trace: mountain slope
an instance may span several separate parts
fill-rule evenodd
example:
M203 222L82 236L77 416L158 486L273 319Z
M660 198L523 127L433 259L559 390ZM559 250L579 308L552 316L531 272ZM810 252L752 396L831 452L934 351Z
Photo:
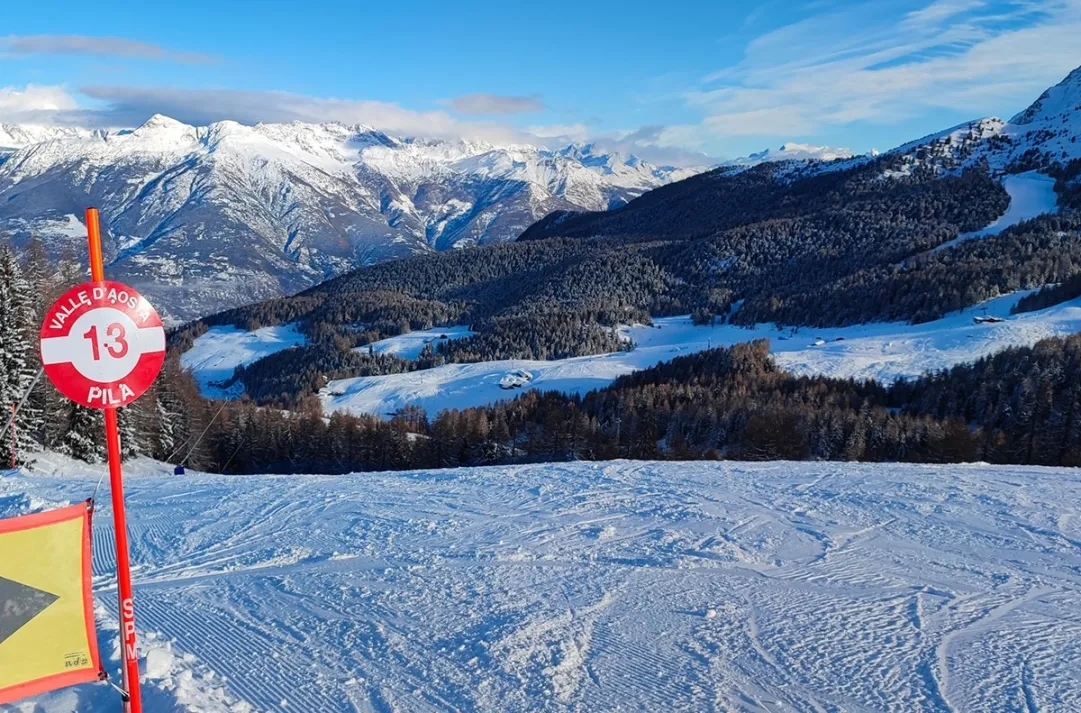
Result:
M160 115L134 130L109 131L0 125L0 229L20 239L36 234L53 241L67 239L80 232L76 222L86 204L100 206L109 238L106 247L111 275L140 287L175 317L188 318L226 307L293 292L354 267L410 254L513 239L540 216L559 209L605 209L695 171L653 166L636 158L596 152L590 145L575 145L556 151L528 146L498 147L481 143L396 138L363 126L299 123L246 126L226 121L203 127L189 126Z
M810 151L826 152L820 155L834 161L798 161L777 163L770 182L783 183L824 176L828 173L846 172L875 162L882 178L902 178L924 169L938 175L957 175L968 169L989 170L995 177L1036 169L1062 176L1063 183L1075 179L1081 170L1073 163L1081 158L1081 66L1061 82L1043 93L1034 103L1007 122L993 117L965 123L899 146L881 156L845 156L843 151L797 145L782 148L774 158L783 158L785 152L802 159ZM754 166L759 162L750 160L736 163L654 191L620 208L590 213L561 212L545 217L522 235L523 240L555 236L632 235L643 232L702 232L725 226L717 223L715 206L718 201L740 202L745 196L727 196L719 187L745 166ZM784 190L782 186L758 183L757 193L770 192L776 196ZM751 155L764 159L769 152ZM687 215L694 207L698 215ZM748 214L740 220L757 218Z
M909 143L895 149L890 153L903 157L907 164L926 163L944 170L959 170L985 163L996 173L1017 173L1036 168L1066 167L1081 158L1081 66L1059 83L1045 91L1030 106L1007 121L993 117L972 121Z

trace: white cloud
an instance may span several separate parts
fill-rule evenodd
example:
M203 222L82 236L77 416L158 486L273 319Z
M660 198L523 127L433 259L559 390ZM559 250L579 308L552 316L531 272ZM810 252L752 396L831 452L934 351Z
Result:
M155 113L162 113L187 123L201 125L227 119L245 123L302 121L314 123L336 121L348 124L367 124L392 134L446 138L464 138L511 144L523 140L523 133L503 124L485 121L462 121L441 110L415 111L392 103L377 101L314 97L279 91L183 90L153 87L109 86L91 86L80 89L84 95L104 104L106 108L72 117L76 121L91 121L100 125L119 126L137 125Z
M527 127L526 131L532 135L541 138L555 138L568 137L576 141L582 141L587 140L591 132L587 125L580 123L574 124L534 125Z
M981 115L994 106L1016 111L1081 63L1081 0L1030 0L995 7L981 0L936 0L899 18L888 18L885 6L877 2L793 23L763 35L749 43L742 62L705 78L703 86L685 94L688 105L703 112L699 141L734 136L811 136L819 131L856 122L894 123L933 109L950 109Z
M527 144L557 147L573 142L592 141L603 149L637 154L646 160L673 165L704 165L712 162L707 156L681 149L677 142L665 141L667 127L647 127L635 131L595 134L585 124L539 125L523 128L492 121L463 121L443 111L414 111L388 102L312 97L277 91L183 90L150 87L94 86L80 88L81 103L62 87L29 86L24 89L0 88L0 122L27 122L127 129L141 124L158 112L189 124L202 125L226 119L248 124L297 121L317 123L335 121L347 124L366 124L393 135L486 141L497 145Z
M97 37L78 35L41 35L23 36L11 35L0 39L0 50L13 54L60 54L98 56L108 56L170 61L185 63L201 63L213 61L213 57L202 53L175 51L152 43L116 37Z
M697 143L698 127L676 125L651 125L632 130L616 131L605 135L593 136L589 139L602 151L617 151L624 154L634 154L658 165L691 166L706 166L716 164L719 160L693 148Z
M0 121L11 122L27 122L42 121L48 123L56 113L76 110L79 104L63 87L28 85L21 89L10 87L0 87Z
M497 144L528 143L553 146L590 140L605 149L637 154L651 161L678 164L704 164L725 138L769 142L804 138L858 124L892 124L940 110L958 111L975 118L989 113L1014 114L1081 63L1081 0L925 0L923 5L904 13L876 1L826 12L770 31L748 42L741 62L721 69L679 95L700 118L674 125L650 125L630 130L599 132L587 122L521 126L497 117L544 108L538 97L473 94L442 101L447 109L416 110L381 101L306 96L287 92L190 89L102 85L85 87L75 94L58 86L0 90L0 119L117 127L134 127L158 112L195 125L229 118L244 123L302 121L368 124L396 135L482 140ZM68 37L63 42L43 41L42 49L81 51L85 44ZM114 46L111 51L133 55L165 51L137 44Z
M903 23L910 27L933 25L959 14L986 6L986 2L982 0L936 0L923 8L909 12L905 17Z

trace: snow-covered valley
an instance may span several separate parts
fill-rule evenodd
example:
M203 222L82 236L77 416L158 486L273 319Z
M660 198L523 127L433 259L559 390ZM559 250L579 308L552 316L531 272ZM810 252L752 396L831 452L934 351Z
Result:
M846 378L872 378L886 383L969 362L1011 346L1029 346L1043 338L1081 333L1081 298L1040 311L1011 315L1010 308L1027 292L1004 296L925 324L877 323L840 328L777 329L773 324L746 328L733 325L694 326L688 316L656 319L653 326L627 326L621 332L636 345L629 351L551 361L513 360L458 364L399 374L332 381L320 394L325 410L387 415L409 404L422 406L432 415L445 408L468 408L511 398L520 391L501 388L500 381L509 373L524 369L534 376L527 387L581 394L607 385L619 376L710 347L725 346L757 339L768 339L777 364L795 373ZM231 327L212 327L183 357L183 365L194 373L208 396L219 397L239 394L239 387L225 392L214 384L230 377L235 367L299 342L295 329L285 326L246 333ZM447 334L449 338L462 335L461 328L436 329L375 342L375 351L415 357L426 342ZM976 323L975 318L1002 318L999 323Z
M146 699L155 713L279 711L679 711L984 712L1081 710L1081 473L1075 470L983 465L936 466L817 463L578 463L327 477L173 475L164 465L138 460L127 482L139 624L147 661ZM101 469L43 456L39 472L0 475L0 517L83 500L91 493ZM65 690L9 709L21 713L97 713L118 708L117 694L102 684ZM104 492L95 522L95 584L101 620L115 607L110 514ZM102 631L103 652L112 653L114 632Z

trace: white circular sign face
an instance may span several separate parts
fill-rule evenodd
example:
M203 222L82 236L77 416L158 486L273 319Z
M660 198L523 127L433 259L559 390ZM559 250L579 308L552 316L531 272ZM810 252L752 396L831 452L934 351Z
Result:
M47 312L41 331L41 353L43 366L50 379L64 395L76 402L94 408L113 408L126 406L145 392L160 372L166 352L164 328L154 308L133 289L119 283L102 281L81 285L68 291Z
M156 347L157 345L145 344L136 325L125 313L110 307L101 307L86 312L73 323L68 337L54 353L58 359L70 362L80 374L89 379L99 382L120 381L134 370L145 347Z

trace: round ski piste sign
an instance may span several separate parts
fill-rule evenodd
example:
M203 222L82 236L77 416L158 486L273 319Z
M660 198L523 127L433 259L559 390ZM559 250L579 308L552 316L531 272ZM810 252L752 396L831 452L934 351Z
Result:
M117 282L102 281L85 283L69 290L57 300L47 312L40 332L40 350L45 373L60 392L76 403L96 409L123 407L137 399L147 390L159 374L166 355L165 334L160 317L148 301L132 288Z

